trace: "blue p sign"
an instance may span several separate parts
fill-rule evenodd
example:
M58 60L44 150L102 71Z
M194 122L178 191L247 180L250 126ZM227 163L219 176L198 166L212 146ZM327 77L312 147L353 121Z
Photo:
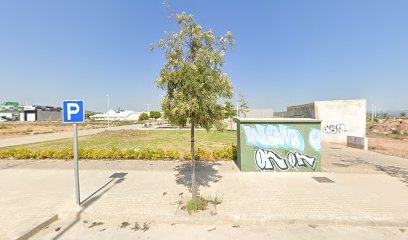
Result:
M81 100L67 100L63 101L63 122L66 123L80 123L84 122L84 102Z

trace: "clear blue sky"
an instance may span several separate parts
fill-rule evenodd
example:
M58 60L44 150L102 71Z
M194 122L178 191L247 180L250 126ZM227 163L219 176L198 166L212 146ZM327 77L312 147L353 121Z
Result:
M243 92L251 108L272 108L277 111L285 109L287 105L307 103L316 100L367 98L370 106L375 103L380 110L408 109L408 1L386 0L380 1L370 0L250 1L215 1L203 0L195 1L168 1L174 12L185 11L194 15L203 28L211 28L219 35L230 30L235 36L236 46L227 56L224 71L230 75L235 91ZM111 1L95 0L91 1L55 0L24 1L4 0L0 2L0 101L18 101L24 104L59 105L62 99L84 99L88 110L106 111L106 94L110 95L112 108L146 110L145 102L152 104L152 109L159 109L160 93L153 82L165 60L161 51L150 52L149 44L162 38L165 30L178 31L177 26L166 18L168 14L160 1L135 1L131 0Z

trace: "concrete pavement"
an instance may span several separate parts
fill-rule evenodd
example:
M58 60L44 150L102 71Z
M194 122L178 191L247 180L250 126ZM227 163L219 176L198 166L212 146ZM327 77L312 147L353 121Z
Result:
M181 209L180 202L186 201L190 196L189 189L191 182L189 162L175 161L142 161L138 160L110 161L80 161L81 198L83 202L81 207L75 206L72 161L54 160L0 160L0 192L3 193L0 199L0 216L8 216L0 219L0 239L13 239L25 233L36 224L57 213L60 219L38 235L43 239L82 239L76 235L91 236L95 229L102 230L100 226L84 231L93 222L102 222L106 229L95 235L107 240L111 236L134 236L134 232L123 232L119 225L123 222L149 223L152 227L152 232L135 234L141 238L158 236L159 229L168 230L177 225L173 233L177 236L191 230L204 232L203 236L218 238L235 237L241 233L253 238L266 238L283 229L275 227L280 224L283 228L298 227L313 236L314 231L330 234L338 234L331 226L336 225L345 227L345 232L357 233L346 226L361 226L363 232L368 229L393 239L403 235L408 226L408 210L407 159L398 158L330 144L324 147L323 173L241 173L233 162L199 163L198 179L201 195L222 198L221 204L204 212L190 215ZM312 177L327 177L334 183L320 183ZM214 234L206 231L216 227L221 235ZM297 237L287 232L288 239ZM240 225L240 230L231 227ZM308 225L319 226L318 230ZM207 226L204 230L198 226ZM84 221L89 223L85 228ZM53 228L62 228L57 231Z

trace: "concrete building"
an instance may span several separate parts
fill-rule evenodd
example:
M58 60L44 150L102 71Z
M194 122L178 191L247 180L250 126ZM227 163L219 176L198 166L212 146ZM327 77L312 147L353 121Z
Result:
M62 108L60 107L44 106L34 105L32 106L25 106L23 107L23 111L20 111L20 115L19 117L20 121L61 121L62 119Z
M317 101L307 104L287 107L287 113L289 118L310 118L322 120L321 127L321 138L323 142L347 143L347 136L349 136L365 138L366 134L366 114L367 104L365 99L360 99L358 100L347 100L325 101Z
M18 121L16 120L25 121L60 121L62 118L62 107L41 106L37 105L29 106L23 106L16 102L6 102L0 105L0 118L2 118L11 121Z

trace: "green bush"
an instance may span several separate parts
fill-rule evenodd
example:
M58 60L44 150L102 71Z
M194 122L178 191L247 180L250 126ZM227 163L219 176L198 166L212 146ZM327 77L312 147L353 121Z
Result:
M191 160L191 152L181 152L173 150L167 150L148 148L138 150L114 148L108 149L79 148L78 152L78 157L81 159L133 159L154 160L164 159L174 160L176 159ZM22 148L19 149L12 149L0 150L0 158L29 159L73 159L73 149L55 149L33 150L29 150ZM211 150L207 150L198 148L195 153L196 160L236 160L236 146L231 146L223 149Z
M150 114L150 118L152 118L156 120L162 116L160 112L158 111L151 111Z
M146 113L142 113L139 117L139 119L137 120L142 121L149 120L149 115Z

